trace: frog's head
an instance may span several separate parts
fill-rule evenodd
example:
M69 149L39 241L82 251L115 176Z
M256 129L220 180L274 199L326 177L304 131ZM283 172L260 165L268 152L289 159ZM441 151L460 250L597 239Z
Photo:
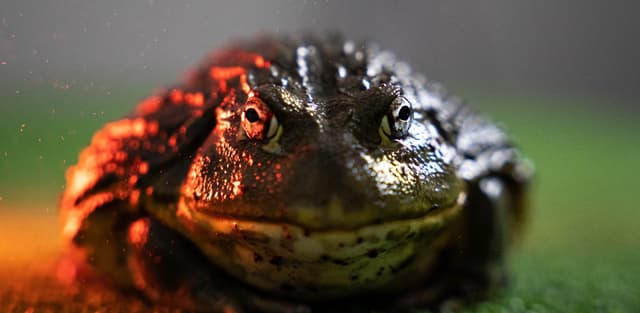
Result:
M240 229L279 240L296 232L291 229L300 229L300 236L340 232L345 235L328 240L344 247L367 241L367 229L379 225L382 239L394 235L411 237L421 230L428 216L459 205L462 187L452 168L453 150L430 123L415 92L415 86L408 92L402 82L408 73L398 72L394 60L382 57L350 42L300 42L291 40L280 45L246 47L218 57L207 69L210 84L227 92L216 109L216 126L196 156L183 188L179 213L201 221L208 221L216 234L227 233ZM330 249L318 247L320 241L313 243L307 241L295 254L326 259ZM442 220L434 219L427 222L440 225ZM274 254L270 249L257 254ZM363 256L370 249L363 245Z
M436 128L431 126L421 110L420 98L406 94L398 75L408 75L394 72L392 60L378 58L348 42L343 44L342 51L310 42L306 44L298 42L288 47L260 47L262 51L235 51L218 57L224 64L207 66L212 85L222 86L228 92L217 108L217 125L197 156L186 184L185 196L194 208L220 215L287 222L311 229L351 228L359 226L421 216L434 209L449 206L456 201L460 187L451 165L453 151L442 139Z

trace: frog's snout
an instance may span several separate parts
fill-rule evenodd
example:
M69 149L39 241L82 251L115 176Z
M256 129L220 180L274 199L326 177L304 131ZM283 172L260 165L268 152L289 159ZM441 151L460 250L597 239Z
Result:
M291 206L296 207L302 206L307 207L326 208L332 205L337 205L342 207L347 205L353 208L362 207L366 200L366 196L367 188L353 176L354 171L347 166L334 152L327 150L317 150L301 158L294 167L284 188Z

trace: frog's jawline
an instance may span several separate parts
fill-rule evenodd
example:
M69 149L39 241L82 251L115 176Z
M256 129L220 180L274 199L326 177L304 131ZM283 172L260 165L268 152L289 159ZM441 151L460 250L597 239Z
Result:
M430 212L420 217L364 226L349 230L335 230L309 231L296 225L244 220L228 217L216 217L189 210L184 202L180 202L177 215L185 234L200 244L200 248L211 261L242 281L264 290L278 290L284 285L294 288L296 297L311 299L326 299L396 286L407 286L407 279L415 280L416 271L427 272L431 267L431 262L446 234L447 225L460 214L467 195L461 192L455 205ZM395 268L404 268L399 272L391 272Z
M400 218L367 224L363 224L350 227L336 227L316 228L299 223L288 221L279 222L267 219L254 219L243 216L235 216L228 214L217 214L211 211L190 208L183 197L178 202L176 216L186 224L197 222L207 222L220 233L230 233L231 231L227 229L231 224L236 231L241 224L248 225L253 225L262 227L299 228L307 235L313 233L323 234L338 233L356 233L364 229L378 227L383 227L386 225L409 223L442 218L458 212L467 197L467 192L459 192L455 201L448 206L431 209L422 215ZM243 229L247 230L253 228L253 226Z

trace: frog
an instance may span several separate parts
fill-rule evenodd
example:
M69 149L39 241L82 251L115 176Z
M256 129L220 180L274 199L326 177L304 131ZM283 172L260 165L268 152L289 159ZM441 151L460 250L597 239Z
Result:
M445 89L442 84L426 78L390 52L367 40L355 41L338 34L305 34L301 35L264 35L234 41L205 57L180 83L161 89L140 102L130 114L99 129L66 174L67 183L60 202L63 237L91 272L119 290L134 292L153 303L166 304L200 312L341 312L398 311L466 304L494 295L508 281L507 256L526 219L528 187L534 170L502 128Z

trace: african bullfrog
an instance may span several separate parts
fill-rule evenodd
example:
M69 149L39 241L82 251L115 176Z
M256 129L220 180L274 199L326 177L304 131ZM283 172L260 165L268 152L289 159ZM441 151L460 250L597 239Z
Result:
M472 300L489 295L506 281L505 253L525 214L525 195L532 171L503 131L436 83L415 72L389 52L373 44L346 40L338 35L307 35L299 36L267 36L236 42L210 55L179 84L161 90L139 103L133 112L99 130L67 173L67 184L61 202L64 235L82 255L96 274L123 290L136 290L152 301L212 312L296 312L393 310L426 307Z

